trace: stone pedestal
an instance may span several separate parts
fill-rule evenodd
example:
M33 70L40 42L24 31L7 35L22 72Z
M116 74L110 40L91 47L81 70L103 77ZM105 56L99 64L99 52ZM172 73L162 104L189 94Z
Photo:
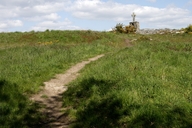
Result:
M130 22L129 25L131 25L135 27L136 29L137 32L138 30L139 32L140 28L139 22L135 21L136 22Z

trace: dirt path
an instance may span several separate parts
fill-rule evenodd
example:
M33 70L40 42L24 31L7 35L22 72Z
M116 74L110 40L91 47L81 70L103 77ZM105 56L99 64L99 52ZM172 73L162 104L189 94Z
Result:
M43 127L45 127L50 128L48 127L55 128L64 128L68 127L68 122L65 115L63 115L62 110L62 94L67 90L67 86L64 86L73 80L77 78L78 74L78 73L84 66L92 61L95 61L100 58L104 56L103 54L95 57L91 58L87 61L82 61L82 62L77 64L69 69L63 74L59 74L55 76L55 78L50 80L46 82L44 82L45 85L43 89L40 93L36 94L31 97L31 100L38 103L39 104L44 106L41 111L42 113L46 115L48 119L44 122Z

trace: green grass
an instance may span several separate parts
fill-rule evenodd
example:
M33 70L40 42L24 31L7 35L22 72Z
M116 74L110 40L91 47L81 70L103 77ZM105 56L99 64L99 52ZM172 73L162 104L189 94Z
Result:
M41 114L36 113L35 115L30 113L32 113L38 109L38 106L31 104L28 99L28 96L33 93L37 93L44 82L50 79L55 76L55 74L64 72L66 70L71 66L81 61L100 54L112 51L117 49L116 41L121 41L121 36L115 38L113 33L109 33L88 31L47 31L45 32L30 32L22 33L18 32L10 33L0 33L0 91L3 93L0 93L0 98L2 99L0 102L0 127L26 127L33 124L38 123ZM31 117L26 119L26 117L31 115ZM31 118L35 121L30 120Z
M70 84L68 90L64 95L64 107L70 108L69 116L76 121L73 127L141 127L192 127L192 111L192 74L191 67L192 57L192 40L191 35L184 34L182 35L149 35L145 36L133 34L128 35L124 34L117 34L106 32L82 31L47 31L43 32L24 32L0 33L0 127L6 128L13 127L32 127L38 125L43 117L38 111L39 106L30 102L28 98L32 93L37 93L44 82L55 76L55 74L63 72L73 65L96 55L105 53L106 56L86 66L81 72L81 76L75 81ZM125 46L130 46L125 40L130 40L137 39L137 41L131 42L133 46L128 48Z
M17 84L14 84L5 80L0 80L0 127L3 128L11 128L18 127L16 128L31 126L39 122L39 120L43 118L39 112L37 111L38 105L36 104L31 104L31 103L27 98L26 96L25 96L21 93Z
M184 39L182 35L176 35L172 37L172 35L150 35L153 39L152 41L146 40L137 40L135 47L126 48L114 53L107 55L96 62L89 65L81 72L81 76L75 81L70 84L68 91L63 95L64 106L70 106L69 114L76 122L72 127L98 127L96 128L104 127L108 128L113 127L176 127L192 127L192 69L192 48L192 43L187 41L192 39L187 34ZM177 42L169 42L167 38L173 41L173 38L177 38ZM159 39L159 43L155 41Z
M13 83L16 83L22 88L18 89L23 91L21 92L37 92L40 86L44 81L49 79L54 76L54 74L62 72L69 68L71 66L83 60L94 56L100 54L113 50L115 48L112 46L104 44L110 42L110 33L109 35L101 33L95 32L65 31L57 31L49 32L45 31L47 32L35 33L9 33L5 35L10 36L11 37L6 37L9 43L10 43L10 47L7 47L7 44L4 44L5 38L2 38L2 43L1 41L0 46L4 47L0 52L1 56L0 57L0 69L1 73L0 75L0 79L4 79L9 81ZM98 39L99 36L103 37L102 39ZM87 35L87 38L81 38ZM62 40L63 36L67 37ZM51 41L52 40L57 40L57 42ZM59 39L59 33L61 37ZM12 40L13 36L15 40ZM67 39L70 42L66 42ZM22 40L20 43L21 38L22 36ZM5 34L0 34L1 36Z

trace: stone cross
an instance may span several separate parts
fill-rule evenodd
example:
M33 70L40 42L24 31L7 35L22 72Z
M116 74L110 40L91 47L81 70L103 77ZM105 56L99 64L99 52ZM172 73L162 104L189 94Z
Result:
M134 11L132 15L131 15L133 18L133 22L135 22L136 13L135 15Z

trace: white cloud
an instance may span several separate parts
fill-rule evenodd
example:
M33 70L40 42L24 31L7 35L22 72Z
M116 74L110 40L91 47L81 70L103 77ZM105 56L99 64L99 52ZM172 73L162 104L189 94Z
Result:
M29 17L25 17L24 20L32 22L36 22L49 21L49 20L52 21L57 21L62 17L56 13L51 13L49 14L44 15L40 15Z
M66 10L72 12L73 15L78 18L84 19L99 19L104 20L102 19L115 20L122 19L124 20L128 18L131 11L131 14L135 7L137 7L137 5L125 5L113 2L103 2L100 0L93 0L95 1L87 0L77 0L69 6Z
M5 21L0 21L0 30L7 29L10 27L19 27L23 26L23 22L19 20L7 20Z
M70 0L53 0L55 1L49 0L1 0L0 3L0 8L1 10L0 14L5 14L0 16L5 16L8 18L17 17L29 17L37 15L44 15L48 14L55 13L58 11L63 11L65 7L69 4ZM0 17L1 20L3 18L1 17ZM9 15L4 15L7 14Z
M12 17L13 18L17 16L17 13L13 10L15 9L10 9L5 6L0 5L0 11L1 9L0 13L1 17L0 15L0 20L5 19L11 18Z
M93 0L95 1L89 0L76 0L75 2L71 4L71 6L66 9L66 10L70 12L76 17L81 19L94 20L112 20L116 22L125 22L132 21L132 17L131 16L132 12L135 12L137 16L136 15L136 20L140 21L141 27L144 23L146 27L163 27L178 28L184 25L189 24L190 21L192 21L192 16L190 16L190 14L189 10L180 8L173 6L169 6L164 8L160 8L147 6L143 6L132 4L122 4L114 2L103 2L100 0ZM183 21L181 24L181 19L183 19ZM154 0L150 0L154 2L156 1Z
M0 23L0 29L3 29L7 27L7 24L4 23Z
M64 8L66 4L63 2L59 3L55 2L50 2L52 3L47 3L40 5L33 6L35 7L33 9L37 12L47 14L47 13L56 12L60 10L64 10L62 9Z
M17 27L24 25L23 24L23 22L19 20L11 20L7 22L10 26Z
M20 26L25 25L25 23L30 22L36 22L51 21L55 21L59 22L59 19L62 17L56 12L63 11L65 7L69 4L70 0L53 0L55 1L49 0L1 0L0 3L0 16L1 14L0 21L0 30L3 31L13 30L14 28ZM19 21L17 20L18 18L19 20Z
M43 18L47 20L53 20L53 21L57 20L61 18L57 13L50 13L52 14L45 15Z
M32 30L39 31L43 31L47 29L53 30L57 29L55 30L75 30L80 29L80 27L72 25L72 24L67 18L63 21L50 21L52 20L48 21L44 21L39 23L35 26L31 28Z
M15 29L19 27L25 26L25 24L37 24L29 29L39 30L50 29L81 29L68 20L66 15L65 17L62 13L68 13L68 15L76 20L82 19L88 21L105 21L123 23L127 23L132 21L131 13L136 12L136 20L140 22L140 26L155 28L162 27L168 27L173 28L187 26L192 21L192 17L189 10L180 8L175 6L169 6L162 8L148 6L144 6L133 4L123 4L116 2L114 2L115 0L81 0L38 0L1 0L0 3L0 31L4 31L11 30ZM157 2L157 0L144 0L151 2ZM188 0L189 5L192 4L192 0ZM30 28L26 28L27 30Z

